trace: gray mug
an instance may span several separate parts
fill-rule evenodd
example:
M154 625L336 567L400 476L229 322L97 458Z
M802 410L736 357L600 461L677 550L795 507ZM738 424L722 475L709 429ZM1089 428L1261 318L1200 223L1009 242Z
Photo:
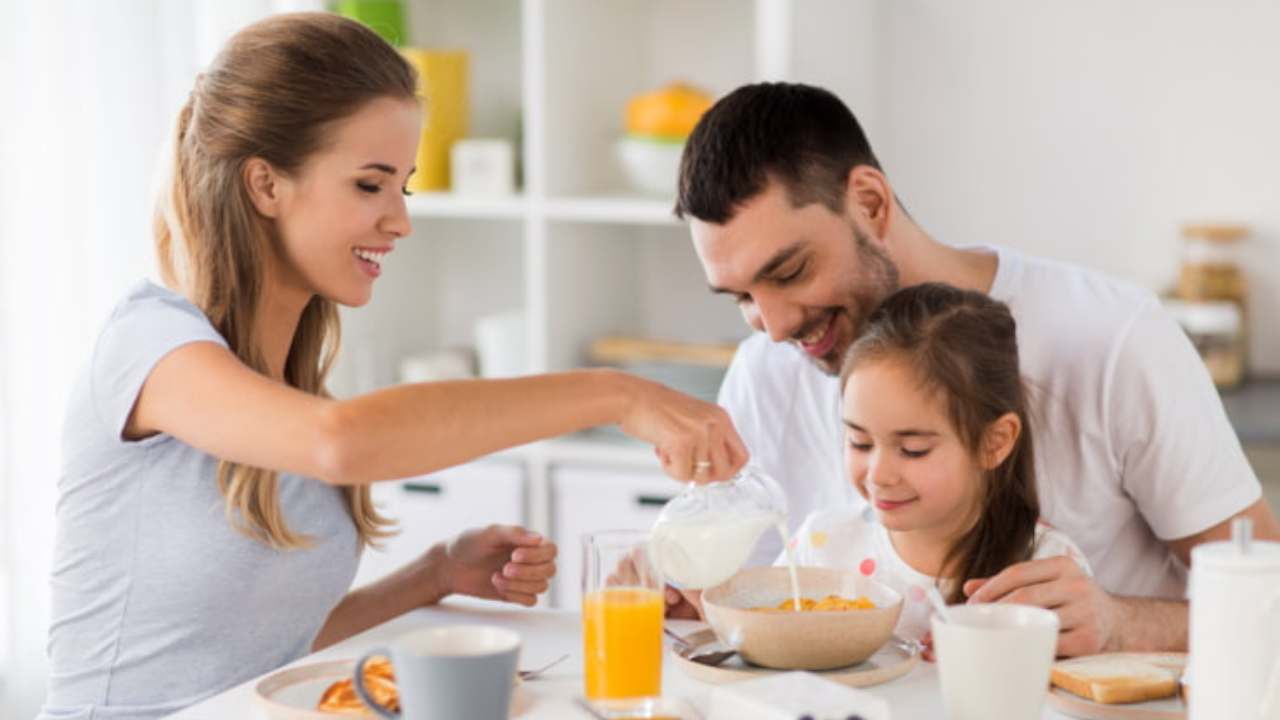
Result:
M423 629L396 638L389 645L370 649L355 664L353 684L362 701L382 717L403 720L508 720L521 644L519 635L511 630L490 626L447 626ZM400 713L394 713L375 703L364 684L363 667L373 656L389 656L393 665L399 697Z

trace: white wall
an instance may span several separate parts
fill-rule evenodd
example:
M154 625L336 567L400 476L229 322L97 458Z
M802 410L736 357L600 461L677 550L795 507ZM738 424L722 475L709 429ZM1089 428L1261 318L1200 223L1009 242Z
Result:
M1247 249L1252 284L1252 367L1257 371L1280 373L1280 325L1274 321L1280 293L1280 3L1261 0L1077 0L1070 2L887 0L880 5L880 106L868 121L872 142L909 211L938 239L951 243L1000 243L1101 268L1159 290L1174 279L1180 244L1176 226L1187 219L1214 218L1246 222L1256 229Z
M0 650L0 719L33 717L44 697L51 566L63 412L72 382L113 302L151 269L150 218L152 180L158 154L195 74L233 30L276 7L309 5L261 0L127 0L109 4L92 0L63 0L37 3L1 3L0 44L5 94L9 106L0 142L0 420L0 576L8 574L9 591L0 603L0 638L10 657Z

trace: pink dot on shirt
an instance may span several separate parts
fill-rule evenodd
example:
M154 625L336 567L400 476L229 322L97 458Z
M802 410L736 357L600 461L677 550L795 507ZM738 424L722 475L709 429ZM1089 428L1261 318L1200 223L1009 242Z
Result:
M912 602L919 603L926 601L926 595L924 589L919 586L912 585L908 593L909 598Z
M873 575L876 569L876 561L872 558L866 558L859 564L859 571L865 576L869 576Z

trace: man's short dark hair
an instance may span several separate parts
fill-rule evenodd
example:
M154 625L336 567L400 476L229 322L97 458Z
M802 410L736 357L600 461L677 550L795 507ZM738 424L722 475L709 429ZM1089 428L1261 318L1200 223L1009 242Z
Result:
M742 86L716 102L699 121L688 140L681 159L675 215L682 219L689 217L720 225L731 219L739 207L764 190L771 179L781 182L795 208L819 201L834 212L843 212L848 173L859 164L881 168L857 119L837 96L819 87L789 83L761 83Z

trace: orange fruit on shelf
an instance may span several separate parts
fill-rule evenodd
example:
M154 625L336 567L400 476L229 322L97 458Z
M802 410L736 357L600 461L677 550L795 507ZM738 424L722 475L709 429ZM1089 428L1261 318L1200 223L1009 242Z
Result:
M713 103L712 97L686 84L674 83L659 90L638 95L626 103L625 124L627 134L676 139L683 139L689 135L702 115Z

